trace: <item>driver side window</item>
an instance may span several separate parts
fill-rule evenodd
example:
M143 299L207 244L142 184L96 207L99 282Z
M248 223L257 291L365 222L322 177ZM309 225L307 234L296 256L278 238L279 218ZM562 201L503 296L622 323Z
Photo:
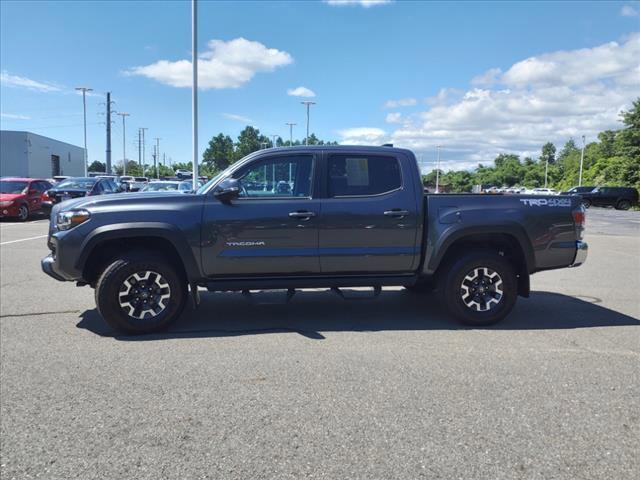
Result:
M313 158L309 155L290 155L269 158L263 161L256 162L243 171L238 178L240 185L240 198L298 198L311 196Z

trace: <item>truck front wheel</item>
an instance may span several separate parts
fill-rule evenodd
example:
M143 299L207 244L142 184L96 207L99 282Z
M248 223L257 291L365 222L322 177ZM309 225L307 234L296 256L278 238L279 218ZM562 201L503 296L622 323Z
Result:
M117 331L132 334L151 333L165 329L181 315L187 299L187 290L186 283L174 266L157 256L142 252L129 254L112 262L104 271L98 280L95 291L95 299L98 310L107 323Z
M445 301L448 309L454 316L467 325L476 326L490 325L500 321L508 315L514 306L517 298L517 278L512 266L503 256L491 251L471 251L457 258L445 267L443 284Z

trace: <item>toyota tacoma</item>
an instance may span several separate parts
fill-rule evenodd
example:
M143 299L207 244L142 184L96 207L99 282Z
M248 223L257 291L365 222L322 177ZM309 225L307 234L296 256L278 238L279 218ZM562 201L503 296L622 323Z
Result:
M162 330L179 318L189 298L198 306L200 287L212 291L249 291L253 289L286 289L291 296L297 288L330 288L340 293L340 287L373 287L376 294L384 286L403 286L415 293L437 288L452 315L469 325L490 325L504 318L512 309L518 296L529 296L529 275L540 271L580 265L587 259L587 245L583 240L585 213L579 196L425 194L417 161L412 151L387 146L379 147L315 146L265 149L248 155L191 194L133 193L73 199L54 205L47 240L51 253L42 260L42 270L55 279L94 287L98 311L115 330L136 334Z

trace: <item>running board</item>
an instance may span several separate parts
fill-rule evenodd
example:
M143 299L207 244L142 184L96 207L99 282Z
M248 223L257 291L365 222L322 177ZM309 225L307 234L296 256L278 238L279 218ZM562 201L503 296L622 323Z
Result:
M273 277L211 280L201 284L211 291L240 291L247 292L251 290L279 290L283 289L292 290L299 288L329 288L354 287L373 287L375 296L375 289L384 286L410 286L416 283L418 276L413 274L406 275L384 276L355 276L333 277Z

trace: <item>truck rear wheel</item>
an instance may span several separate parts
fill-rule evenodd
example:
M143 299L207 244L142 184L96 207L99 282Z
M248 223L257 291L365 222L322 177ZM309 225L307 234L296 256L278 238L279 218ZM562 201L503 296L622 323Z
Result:
M511 264L503 257L492 251L473 251L465 254L451 262L446 268L444 274L444 296L447 307L454 316L465 324L475 326L491 325L498 322L506 317L514 307L517 297L517 277Z
M106 268L98 280L95 291L95 299L98 310L107 323L117 331L132 334L140 334L156 332L164 329L180 317L188 297L186 283L174 266L159 257L141 252L129 254L125 257L117 259Z

